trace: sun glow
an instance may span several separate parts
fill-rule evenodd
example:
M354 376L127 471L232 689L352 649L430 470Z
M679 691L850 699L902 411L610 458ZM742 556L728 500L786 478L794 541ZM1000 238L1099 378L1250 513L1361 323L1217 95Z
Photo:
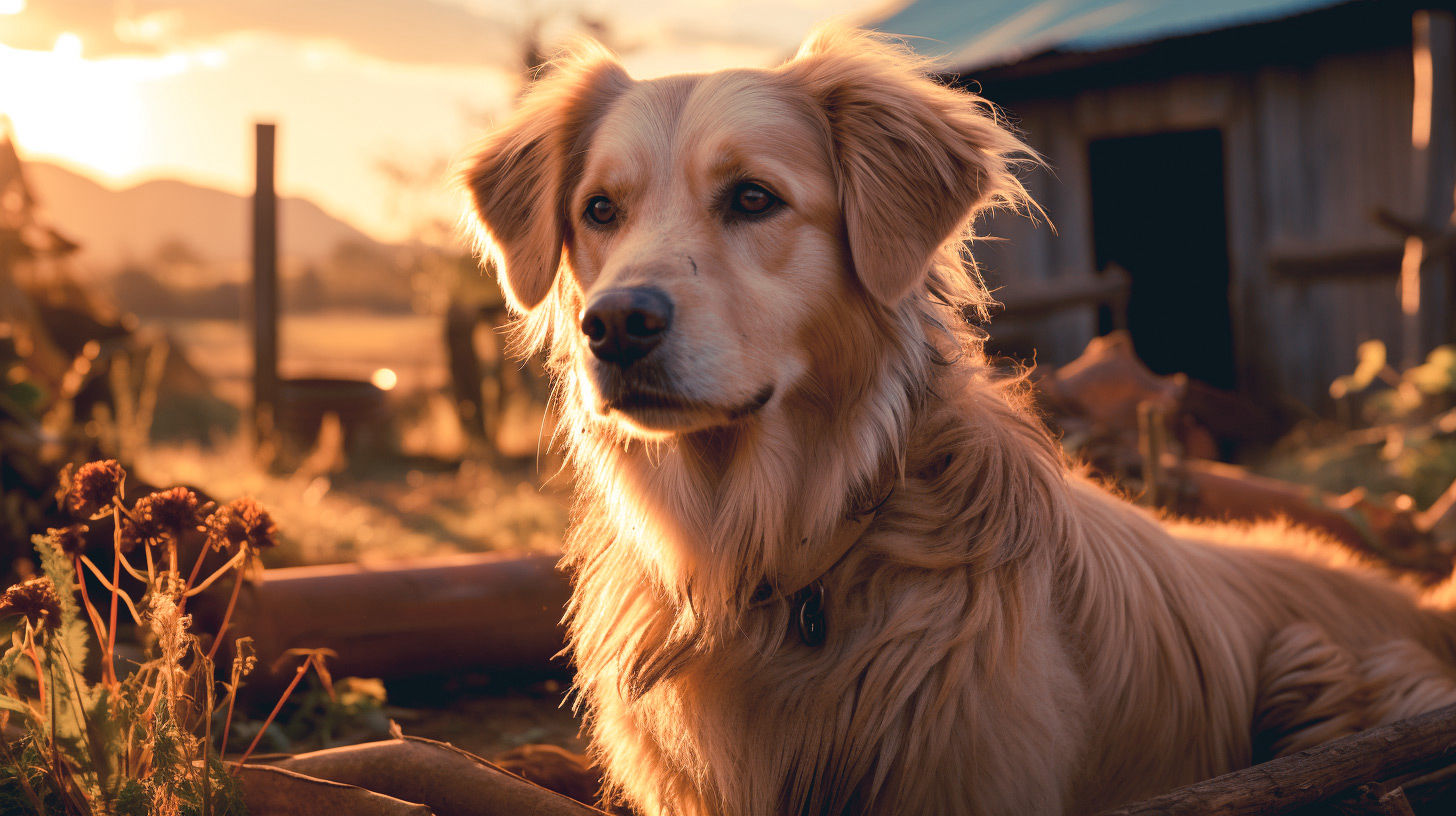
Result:
M73 60L78 60L83 56L84 44L80 37L74 33L64 32L57 36L52 52L58 57Z
M137 92L137 82L141 60L113 60L93 61L82 58L83 42L75 34L61 34L52 51L27 51L0 46L0 75L29 77L29 82L0 83L0 110L13 121L17 139L26 153L59 156L116 180L136 170L140 144L146 135Z
M237 192L252 188L252 123L263 119L280 123L278 179L287 194L306 197L385 241L413 240L420 224L454 217L461 209L445 166L512 105L521 80L516 55L471 46L464 62L459 49L438 54L401 45L389 6L427 23L440 8L455 20L460 2L414 4L400 0L365 5L349 26L320 25L323 15L272 16L273 5L204 0L150 2L45 4L23 0L0 0L0 113L10 117L23 157L40 161L56 160L107 184L130 185L154 178L175 178ZM631 70L646 75L776 60L789 45L704 46L690 37L633 52ZM377 171L383 157L412 172L414 189L401 196L398 182ZM830 0L794 0L796 27L807 27L814 7ZM628 39L647 42L665 35L659 19ZM402 198L420 202L413 212L399 206Z

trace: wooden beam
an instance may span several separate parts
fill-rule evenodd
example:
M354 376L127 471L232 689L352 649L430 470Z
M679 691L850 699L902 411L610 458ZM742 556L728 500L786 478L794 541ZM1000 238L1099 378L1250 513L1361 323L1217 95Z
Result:
M1288 756L1182 788L1143 802L1104 812L1101 816L1185 816L1214 813L1224 816L1274 816L1290 813L1300 807L1349 795L1361 786L1417 770L1428 770L1456 763L1456 706L1451 706L1337 740Z
M1073 273L1033 282L1024 281L1011 283L993 293L1002 306L998 311L1011 317L1025 319L1040 319L1069 309L1092 308L1107 305L1117 312L1125 312L1130 285L1129 273L1113 263L1102 273Z
M1315 245L1304 245L1285 242L1270 248L1265 255L1270 276L1280 281L1307 282L1342 279L1377 278L1396 279L1401 268L1403 247L1400 242L1370 243L1346 245L1333 245L1327 242Z
M278 259L277 236L277 198L275 186L275 124L258 122L255 126L256 151L255 172L255 190L252 202L252 265L253 277L251 318L253 331L254 370L253 393L253 421L258 440L271 434L278 402L278 338L277 315L279 306L277 273Z

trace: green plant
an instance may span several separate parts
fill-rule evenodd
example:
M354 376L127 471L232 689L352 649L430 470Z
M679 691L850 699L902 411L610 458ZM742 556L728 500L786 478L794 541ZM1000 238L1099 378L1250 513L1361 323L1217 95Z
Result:
M126 473L115 461L103 461L63 473L60 502L79 522L33 537L44 574L11 587L0 598L0 615L15 618L10 647L0 659L0 812L92 816L161 816L242 814L244 808L233 772L222 762L211 730L215 713L230 722L238 688L254 664L249 639L239 638L228 682L214 681L214 660L246 574L257 565L259 552L275 544L274 524L266 511L248 498L214 508L183 487L148 494L127 508L122 499ZM231 574L231 600L217 636L206 650L192 631L187 601ZM115 649L123 609L143 637L146 658L130 672L118 672ZM86 553L88 523L110 518L113 524L110 576ZM202 534L206 541L189 570L181 562L183 538ZM109 594L98 607L80 576L87 570ZM311 667L322 672L322 653L307 652L294 683ZM221 551L226 562L202 576L208 554ZM137 599L122 584L123 571L144 588ZM94 646L101 646L94 669L89 665Z
M1456 346L1440 346L1430 351L1425 362L1400 371L1389 365L1386 346L1380 340L1368 340L1357 346L1357 366L1351 374L1335 378L1330 387L1330 394L1339 404L1362 397L1365 419L1371 423L1409 421L1456 395ZM1381 383L1389 387L1385 389L1377 388Z
M1330 390L1343 422L1302 427L1280 444L1259 466L1264 473L1341 493L1358 487L1375 496L1391 496L1398 505L1426 507L1436 502L1456 478L1456 380L1456 347L1442 345L1431 352L1423 363L1401 371L1390 365L1384 343L1373 339L1358 346L1356 369L1332 382Z

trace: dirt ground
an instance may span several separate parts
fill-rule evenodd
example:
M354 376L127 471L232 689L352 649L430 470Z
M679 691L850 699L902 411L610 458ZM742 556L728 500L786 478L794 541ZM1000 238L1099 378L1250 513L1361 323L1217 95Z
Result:
M517 685L503 682L466 682L432 690L425 681L389 684L390 702L385 711L407 734L444 741L488 759L522 745L533 744L554 744L575 752L584 752L586 743L579 736L579 723L565 699L566 684L563 680L549 679Z

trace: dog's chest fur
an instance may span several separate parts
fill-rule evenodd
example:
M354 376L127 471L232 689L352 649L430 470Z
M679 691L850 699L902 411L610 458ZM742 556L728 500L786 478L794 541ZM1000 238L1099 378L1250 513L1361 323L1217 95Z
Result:
M666 585L652 556L662 544L592 501L571 535L570 550L577 581L570 613L571 643L594 749L616 793L644 815L735 816L742 814L1055 814L1111 806L1248 764L1257 660L1274 631L1299 619L1322 621L1353 649L1408 633L1437 648L1446 636L1400 592L1360 574L1337 572L1261 545L1227 546L1261 531L1206 527L1178 538L1144 513L1067 473L1017 406L988 391L972 370L958 388L951 371L934 383L938 392L957 397L926 404L911 424L902 479L868 531L825 577L827 641L806 646L793 631L790 602L783 597L755 609L747 599L757 579L747 580L739 602ZM1280 527L1262 534L1295 541L1294 532Z
M1082 740L1081 689L1048 598L1051 550L1012 557L1043 530L1007 516L1008 504L989 505L975 494L1001 488L1017 472L1017 503L1045 502L1041 472L1060 478L1032 426L1022 428L1029 440L990 462L978 462L978 448L1006 443L960 419L966 411L1010 415L1012 408L994 396L979 406L941 406L920 419L920 438L905 449L903 476L871 528L824 577L827 640L817 647L804 644L793 625L791 600L780 597L761 605L693 599L662 584L651 555L662 545L592 502L571 536L577 580L571 613L572 645L594 747L620 793L645 814L1035 813L1060 811L1070 795L1072 757ZM792 508L796 496L778 498Z
M997 646L966 632L964 623L974 619L966 575L942 575L931 581L923 570L872 570L876 587L856 580L855 571L866 566L857 557L829 581L826 603L828 638L820 647L804 644L793 627L791 604L783 600L746 612L736 626L689 635L672 629L673 610L640 596L615 613L624 632L663 633L657 645L627 634L621 641L577 649L581 667L602 667L596 682L584 687L597 749L630 800L648 814L1027 813L1060 811L1068 795L1066 765L1081 726L1065 712L1078 710L1078 685L1049 620L1029 627L1014 654L989 655ZM639 695L629 679L605 666L654 647L677 654L661 679ZM611 590L588 580L577 590L610 604ZM1014 663L1037 664L1037 672L1016 671ZM677 637L692 637L707 645L682 643ZM603 608L582 614L610 614Z

